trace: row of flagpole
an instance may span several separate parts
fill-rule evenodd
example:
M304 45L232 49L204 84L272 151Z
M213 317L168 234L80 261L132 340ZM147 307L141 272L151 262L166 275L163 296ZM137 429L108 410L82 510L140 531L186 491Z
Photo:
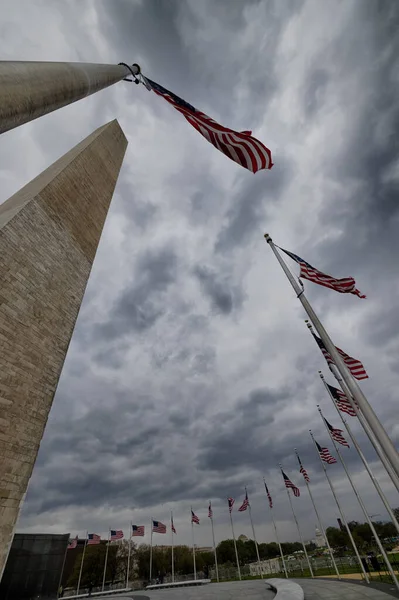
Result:
M322 352L345 397L364 430L395 487L399 492L399 455L395 447L358 384L356 380L364 379L368 377L361 362L353 359L334 345L330 337L305 296L303 284L300 278L298 283L281 256L269 235L265 234L266 241L269 245L307 314L311 323L307 322L309 329ZM354 278L349 278L338 280L317 270L304 260L290 252L281 249L300 265L300 277L314 282L342 293L348 292L364 298L356 288ZM336 450L339 458L353 490L372 532L388 570L398 590L399 584L390 562L372 523L361 497L352 479L334 438L319 408L320 414ZM398 522L382 490L374 476L365 458L346 421L340 415L347 431L361 459L372 482L395 526L399 532ZM319 456L327 479L363 572L364 578L368 581L366 573L347 523L344 517L321 455L319 451ZM329 392L334 405L339 411L330 389L320 374L324 384ZM319 336L319 340L314 333L312 324ZM311 433L313 441L317 451L318 447Z

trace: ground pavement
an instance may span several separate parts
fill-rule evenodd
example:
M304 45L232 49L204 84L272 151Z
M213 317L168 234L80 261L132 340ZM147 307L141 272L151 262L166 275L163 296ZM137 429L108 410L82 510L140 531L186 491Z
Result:
M268 589L265 580L252 580L237 582L225 582L218 584L211 584L198 587L188 587L147 591L145 590L131 594L111 596L107 596L104 600L123 600L128 598L132 600L272 600L275 594ZM295 580L304 590L306 600L396 600L397 596L380 591L377 586L350 583L346 581L336 581L316 579L297 579Z

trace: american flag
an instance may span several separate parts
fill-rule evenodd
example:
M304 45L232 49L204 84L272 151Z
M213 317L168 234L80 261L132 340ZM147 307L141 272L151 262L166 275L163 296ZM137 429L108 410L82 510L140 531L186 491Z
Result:
M355 379L362 380L368 378L368 376L362 363L358 360L351 357L342 350L340 348L336 347L337 352L339 353L345 364ZM335 364L331 356L327 350L323 342L319 337L312 333L320 349L328 364Z
M306 482L309 483L310 483L310 478L306 470L303 466L300 459L299 455L297 455L298 460L300 467L300 472L303 476Z
M354 410L347 397L342 391L328 384L327 384L330 392L339 410L351 416L356 416L356 411ZM357 402L353 398L353 401L357 407Z
M267 486L265 480L264 482L265 488L267 497L269 502L269 507L272 508L273 508L273 503L272 498L270 494Z
M68 550L73 549L77 547L78 537L77 535L74 539L70 540L69 541L67 548Z
M166 525L158 521L153 520L153 532L159 533L162 534L166 534Z
M172 516L171 518L171 529L174 534L176 534L177 533L174 525L173 518Z
M343 430L334 428L327 420L323 417L326 424L330 432L333 439L340 444L348 448L350 447L348 442L345 439L343 435Z
M321 460L329 464L333 464L337 463L336 459L331 455L327 447L321 447L316 441L316 444Z
M116 541L121 539L125 536L123 536L123 531L121 530L110 530L110 541Z
M229 512L231 513L233 509L233 504L234 506L235 499L234 499L230 497L228 498L228 502Z
M184 116L189 123L210 143L224 154L231 159L254 173L262 169L271 169L273 165L271 153L269 149L262 143L251 135L252 131L246 131L238 132L221 125L205 114L199 111L193 106L171 92L150 79L142 77L144 80L155 93L162 97Z
M282 474L284 479L285 487L292 490L295 497L299 497L300 496L300 492L299 488L295 486L284 472L282 470Z
M87 545L91 545L100 544L101 536L98 535L94 533L90 534L88 534L88 538Z
M142 526L132 525L132 536L135 537L137 536L142 537L145 535L145 526Z
M211 504L211 502L209 503L208 512L208 516L209 518L213 518L213 512Z
M360 298L366 298L366 296L359 291L356 287L355 281L352 277L337 279L321 272L312 266L296 254L280 248L284 252L300 265L300 277L334 290L341 293L351 293L358 296Z
M242 504L238 509L239 512L243 512L246 511L249 505L249 501L247 492L246 491L246 495L244 500Z
M194 513L192 509L191 510L191 522L197 524L201 523L200 522L199 517Z

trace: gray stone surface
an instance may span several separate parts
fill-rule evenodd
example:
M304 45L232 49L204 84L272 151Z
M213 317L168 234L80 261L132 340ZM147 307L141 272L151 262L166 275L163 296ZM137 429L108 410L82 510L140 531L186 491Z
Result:
M267 588L264 580L254 580L250 581L216 583L202 586L198 588L194 587L186 587L173 589L153 590L146 590L142 592L137 592L131 595L132 600L139 600L140 596L144 596L150 600L271 600L275 597L275 593ZM111 600L110 596L105 600ZM117 600L117 595L113 598Z
M266 580L266 585L271 587L276 593L275 600L304 600L304 592L300 584L293 581L294 580L279 578L271 578Z
M128 142L116 120L98 129L0 206L0 577L7 556L15 525L33 468L97 248L126 148Z
M332 581L325 579L298 579L297 581L303 588L305 595L305 600L392 600L396 597L375 589L373 586L365 584L360 585L346 582L348 581Z
M130 75L130 71L126 67L115 65L79 63L36 62L20 61L0 61L0 133L4 132L85 97L113 84Z

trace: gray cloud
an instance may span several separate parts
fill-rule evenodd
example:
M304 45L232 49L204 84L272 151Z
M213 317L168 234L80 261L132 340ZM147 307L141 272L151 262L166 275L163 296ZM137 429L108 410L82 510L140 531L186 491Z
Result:
M130 142L53 406L19 526L23 530L69 531L106 530L111 520L118 527L133 517L148 523L150 513L166 520L172 506L180 531L178 540L189 543L188 510L192 503L205 519L207 500L214 499L218 539L230 535L225 499L230 493L240 498L247 484L260 539L269 540L274 533L265 520L264 474L273 493L281 539L296 539L277 465L280 461L294 481L301 482L292 447L297 446L309 471L322 515L331 525L336 512L307 431L311 427L321 444L329 443L315 408L319 401L332 424L340 424L318 381L317 370L326 366L303 324L304 314L271 253L264 250L263 233L268 230L279 244L299 254L320 269L337 276L354 275L367 300L343 296L305 281L306 293L339 346L363 361L371 377L361 385L390 434L398 442L396 391L398 387L397 279L398 91L399 9L395 3L369 1L344 3L229 1L106 2L26 5L23 17L17 4L8 1L0 44L5 60L62 60L117 63L122 60L141 63L144 72L229 127L250 130L272 149L275 165L270 172L248 173L209 146L166 102L141 87L122 83L0 137L3 200L97 127L117 116ZM344 450L370 511L383 512L354 452ZM338 465L331 471L350 518L362 518ZM357 422L352 425L392 504L397 500ZM305 493L296 504L307 537L313 536L314 518ZM208 545L206 528L199 528L198 544ZM251 535L248 524L236 517L241 532Z

